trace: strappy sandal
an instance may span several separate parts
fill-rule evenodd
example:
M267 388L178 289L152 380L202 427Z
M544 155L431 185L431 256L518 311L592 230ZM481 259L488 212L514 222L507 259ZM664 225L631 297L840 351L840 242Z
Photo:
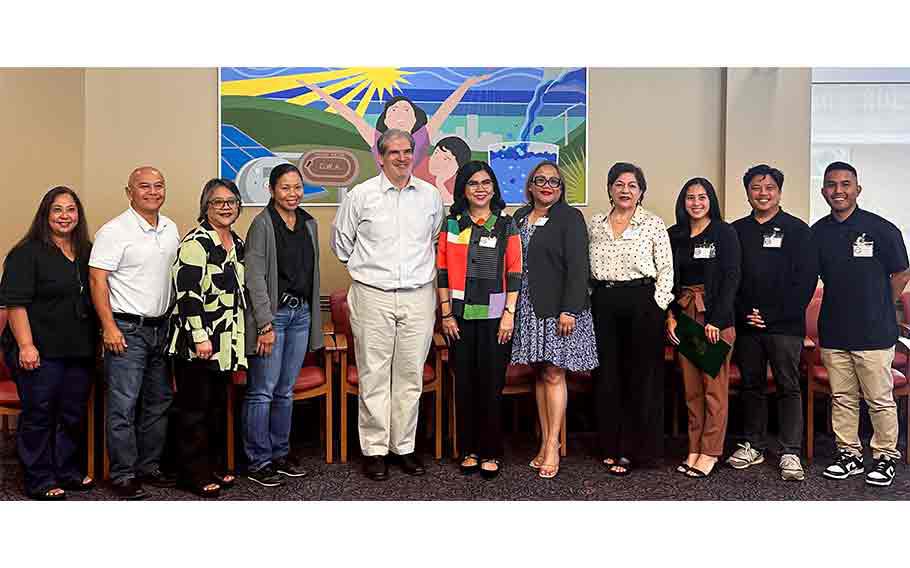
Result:
M213 472L213 477L216 483L221 486L222 489L228 489L232 487L236 484L236 475L232 472Z
M88 476L87 476L80 480L73 479L60 484L60 488L61 488L67 491L74 491L76 492L89 491L95 488L96 484L95 480Z
M42 492L28 494L31 499L42 501L58 501L66 499L66 492L59 486L54 486Z
M481 460L480 470L481 476L486 479L492 479L496 478L499 474L501 469L501 464L500 460L493 458L489 458ZM491 470L483 467L483 464L493 464L497 467Z
M686 473L687 477L693 478L702 479L709 477L717 468L718 459L713 464L710 470L706 472L695 467L690 467L688 472Z
M539 454L533 458L529 463L529 467L538 471L543 464L544 457ZM561 444L557 443L557 450L561 449Z
M460 463L460 467L462 474L467 475L472 474L480 470L480 459L478 455L471 453L472 454L467 454L462 458ZM464 462L470 459L474 459L474 463L470 465L465 465Z
M615 460L614 463L608 465L608 473L614 476L621 477L628 476L631 472L631 462L625 458L620 458L619 460Z
M221 486L218 482L202 480L204 481L178 483L178 485L200 497L207 499L212 499L220 497Z
M688 474L687 473L691 468L686 461L683 461L682 463L675 468L675 471L684 475Z

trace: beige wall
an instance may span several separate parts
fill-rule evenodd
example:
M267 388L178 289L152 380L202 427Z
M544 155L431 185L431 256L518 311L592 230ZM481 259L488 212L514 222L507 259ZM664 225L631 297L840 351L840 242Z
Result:
M167 177L168 196L164 211L185 231L195 222L201 185L218 172L218 110L217 71L213 69L115 69L31 70L0 70L0 121L13 135L0 136L0 164L4 164L10 205L0 232L0 248L4 253L23 232L41 196L52 184L71 183L84 199L92 231L125 208L127 202L122 190L131 169L144 163L160 167ZM787 175L785 205L800 216L808 215L809 81L808 70L738 70L683 68L679 69L594 69L590 70L589 147L589 207L583 209L586 216L609 208L604 187L608 169L615 161L631 161L644 167L649 184L645 205L672 224L674 201L681 185L690 177L703 176L715 181L728 219L744 212L740 178L745 168L760 159L779 166ZM335 207L310 207L320 226L322 294L347 285L350 279L326 246ZM237 227L243 235L259 208L245 209ZM755 124L769 126L761 136L753 135Z
M9 248L22 236L30 224L41 198L51 186L66 185L81 193L83 188L83 139L84 125L83 102L83 69L0 69L0 169L3 173L4 206L0 228L0 257L4 257Z
M750 166L765 162L780 169L786 174L782 202L784 209L809 222L810 162L811 70L806 68L729 68L726 73L726 108L725 161L727 193L725 197L725 217L730 220L742 217L750 211L741 178Z

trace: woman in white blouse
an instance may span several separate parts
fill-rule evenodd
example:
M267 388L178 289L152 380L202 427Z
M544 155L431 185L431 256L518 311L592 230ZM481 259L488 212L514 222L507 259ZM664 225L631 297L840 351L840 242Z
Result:
M594 214L589 225L589 244L592 284L592 306L600 365L595 377L595 390L601 448L609 474L619 476L629 475L633 466L652 463L662 457L663 415L664 388L663 384L664 314L672 299L673 269L671 247L664 221L641 206L647 187L643 170L634 164L620 162L613 165L608 174L608 193L612 208L609 214Z

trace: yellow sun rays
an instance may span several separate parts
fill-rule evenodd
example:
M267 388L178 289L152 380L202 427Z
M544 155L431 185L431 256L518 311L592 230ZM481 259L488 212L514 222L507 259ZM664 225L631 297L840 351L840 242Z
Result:
M344 89L351 88L339 101L346 106L357 96L366 91L355 110L358 115L363 116L375 95L381 102L386 94L393 95L395 90L401 90L401 84L410 84L404 77L413 73L394 68L354 67L346 69L263 78L222 82L221 95L259 96L271 93L300 87L299 79L312 84L318 84L329 96ZM311 91L287 100L288 103L304 106L320 100L319 96ZM327 108L326 112L335 112L331 108Z

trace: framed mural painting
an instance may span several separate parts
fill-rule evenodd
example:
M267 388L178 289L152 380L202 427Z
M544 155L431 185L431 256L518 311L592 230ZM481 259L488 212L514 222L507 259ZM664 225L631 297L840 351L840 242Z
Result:
M558 161L564 174L568 201L574 205L587 205L587 68L471 68L286 67L280 68L220 68L220 177L236 180L246 205L264 205L269 201L268 178L272 168L281 163L295 163L303 174L305 204L336 206L353 186L378 174L377 138L388 128L407 129L415 139L413 174L438 188L446 204L451 204L455 175L461 165L473 159L488 161L495 172L507 204L522 205L527 174L541 160Z

